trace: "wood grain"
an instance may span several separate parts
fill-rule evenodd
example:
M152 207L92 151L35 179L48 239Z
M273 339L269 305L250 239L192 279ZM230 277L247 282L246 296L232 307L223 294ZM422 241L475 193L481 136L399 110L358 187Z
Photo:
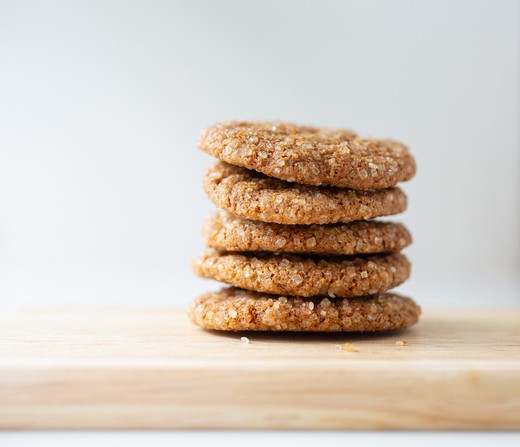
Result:
M233 333L226 334L203 331L188 322L184 310L158 309L83 310L52 309L24 312L0 327L0 428L311 428L516 429L520 428L520 312L425 312L418 327L385 335L370 334L366 335ZM345 342L351 343L358 352L342 349ZM251 340L249 344L239 341L244 334ZM407 346L395 344L404 338Z

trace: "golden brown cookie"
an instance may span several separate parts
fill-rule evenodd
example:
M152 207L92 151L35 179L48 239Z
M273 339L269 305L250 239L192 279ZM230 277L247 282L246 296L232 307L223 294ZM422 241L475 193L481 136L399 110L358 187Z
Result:
M197 275L226 283L236 287L266 293L307 297L325 295L332 297L353 297L383 292L404 282L409 276L411 267L409 262L403 254L398 253L382 255L372 255L345 257L321 257L266 253L228 253L209 249L194 259L193 268Z
M189 315L192 321L206 329L230 331L297 331L320 332L358 332L391 330L407 328L417 322L421 311L419 306L412 299L391 293L386 293L357 298L332 300L322 297L305 298L299 297L286 297L259 293L233 288L225 288L218 292L205 294L193 302L189 308Z
M203 180L204 189L211 201L218 207L237 215L250 219L283 224L313 224L346 223L357 220L364 220L403 212L406 208L407 202L405 194L397 187L379 190L359 191L342 188L299 185L268 177L260 173L228 164L223 162L218 162L207 171Z
M203 234L207 247L228 251L256 251L342 255L399 252L413 241L410 234L403 224L396 223L373 221L358 221L345 224L313 225L284 225L251 220L239 217L225 211L219 211L208 217L203 228Z
M409 180L415 173L415 162L404 145L395 141L362 138L349 131L296 125L277 122L225 122L209 127L203 132L199 141L199 147L206 152L231 164L255 170L269 176L291 182L312 185L326 185L363 190L391 187L402 181Z

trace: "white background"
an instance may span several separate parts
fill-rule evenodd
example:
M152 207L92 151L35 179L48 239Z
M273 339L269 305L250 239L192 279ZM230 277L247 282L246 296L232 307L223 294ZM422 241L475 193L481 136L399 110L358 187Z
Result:
M412 280L400 288L426 307L520 307L520 1L272 1L0 1L0 314L28 305L185 305L199 293L219 286L192 276L189 259L202 248L199 227L212 207L201 191L200 177L212 159L195 148L200 129L217 121L231 119L279 119L301 123L350 128L365 136L390 137L407 142L418 162L418 175L403 187L409 196L409 211L396 219L407 222L416 242L407 252L414 264Z
M187 304L197 293L219 286L193 277L189 266L191 257L202 248L199 226L212 207L201 190L200 177L212 159L195 148L200 129L216 121L230 119L275 119L353 129L363 135L396 138L408 143L418 162L418 175L404 187L410 198L409 211L396 219L405 221L415 236L415 245L407 251L414 264L413 278L401 290L414 296L423 306L519 306L520 302L520 6L518 1L421 2L273 1L124 1L0 2L0 295L5 309L28 304Z

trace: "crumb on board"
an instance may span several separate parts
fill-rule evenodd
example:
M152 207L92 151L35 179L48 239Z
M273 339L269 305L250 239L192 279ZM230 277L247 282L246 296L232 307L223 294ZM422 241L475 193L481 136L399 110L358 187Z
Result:
M350 343L344 343L342 347L342 349L348 352L355 352L359 351L355 348L355 346Z
M404 338L398 341L395 342L396 346L406 346L407 344L407 342Z
M245 344L249 344L250 342L249 338L248 338L244 336L240 338L240 341Z

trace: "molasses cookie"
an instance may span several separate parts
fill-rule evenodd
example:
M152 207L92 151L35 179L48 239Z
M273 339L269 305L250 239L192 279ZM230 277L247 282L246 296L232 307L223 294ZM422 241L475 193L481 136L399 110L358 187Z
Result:
M346 223L357 220L364 220L403 212L408 204L405 194L397 187L378 190L360 191L343 188L301 185L271 178L259 173L222 162L218 162L207 171L203 180L204 189L211 201L218 207L234 214L250 219L283 224L315 224Z
M383 292L404 282L409 277L411 266L404 254L397 253L382 255L373 255L342 257L322 257L267 253L230 253L209 249L194 259L193 268L197 275L226 283L236 287L266 293L307 297L313 296L352 297Z
M363 190L378 188L388 188L413 177L416 169L414 160L405 145L396 141L361 138L351 131L295 125L277 122L225 122L209 127L203 132L199 141L199 147L206 152L226 162L260 172L268 176L291 182L317 186L326 185Z
M345 224L313 225L284 225L251 220L239 217L225 211L219 211L208 217L203 228L203 234L207 247L228 251L256 251L343 255L399 252L413 241L410 234L403 224L389 222L369 221L358 221Z
M352 299L344 299L330 300L325 297L314 297L310 298L277 296L259 293L233 288L224 288L218 292L205 294L190 304L189 315L192 321L202 327L208 329L231 331L297 331L320 332L349 332L382 331L406 328L416 323L421 311L419 306L411 299L392 293L385 293Z

